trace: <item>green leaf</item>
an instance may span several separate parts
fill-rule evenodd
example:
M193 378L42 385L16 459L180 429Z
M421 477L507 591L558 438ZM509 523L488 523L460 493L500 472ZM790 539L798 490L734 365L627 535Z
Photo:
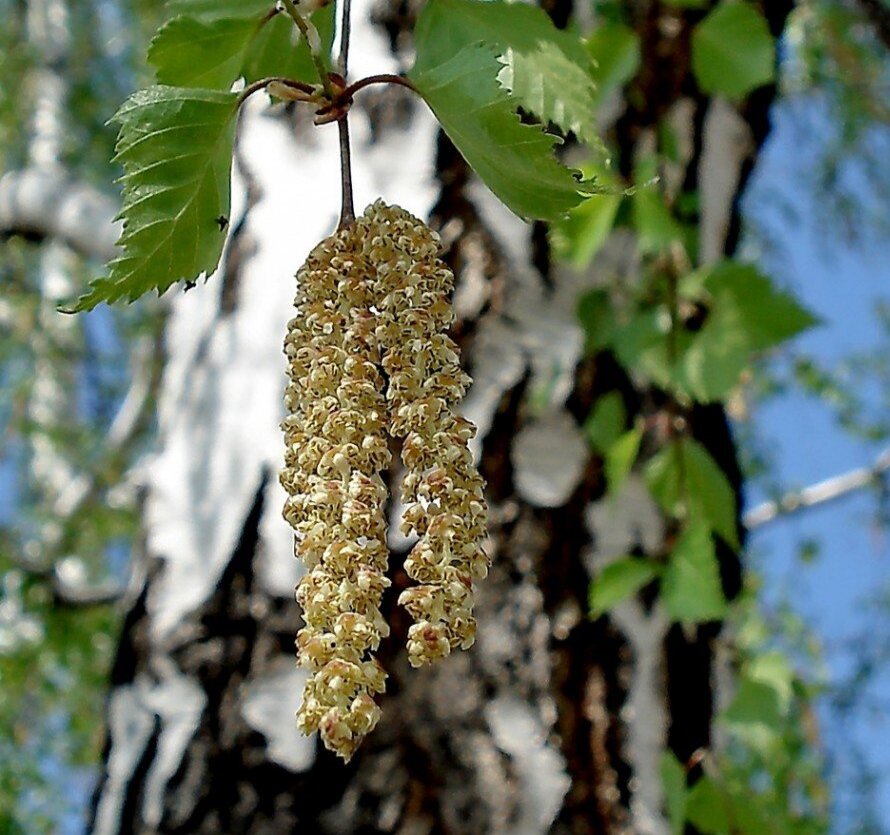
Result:
M738 547L736 524L736 498L726 476L703 446L692 438L681 438L661 450L649 463L646 469L646 478L651 494L667 512L678 519L685 515L692 523L703 522L733 547Z
M702 291L710 297L708 316L700 332L695 335L683 361L683 373L687 389L697 398L704 401L721 400L737 385L741 374L751 361L753 353L776 346L817 323L817 319L789 294L774 287L771 281L753 266L725 260L706 271L700 281Z
M498 63L491 49L480 43L465 48L442 64L430 66L419 61L411 73L411 79L438 119L443 128L469 164L491 190L513 211L521 217L550 220L560 216L580 202L579 185L572 172L558 163L553 155L554 146L558 140L535 126L522 124L509 96L496 81Z
M769 686L775 691L780 711L785 715L790 711L793 696L795 675L788 656L778 651L772 651L759 654L749 661L746 666L745 674L748 679Z
M590 72L590 60L581 41L569 33L557 29L543 10L530 4L472 0L427 0L414 31L418 66L423 69L444 63L461 50L480 41L493 48L502 66L498 75L499 82L512 93L518 103L545 123L552 122L565 132L573 132L585 142L596 144L594 87Z
M745 744L767 756L773 748L780 744L785 724L785 716L779 694L775 688L766 683L748 678L743 678L732 701L720 718L731 734Z
M134 93L112 119L120 125L116 159L123 164L123 232L118 242L123 254L109 264L109 275L92 283L90 292L79 300L73 310L90 310L102 301L109 303L123 298L132 301L152 289L161 293L179 280L192 280L203 273L210 274L218 264L225 237L219 218L228 218L230 198L230 174L238 96L234 93L156 86Z
M275 0L168 0L167 7L172 15L186 15L206 21L217 20L223 18L249 18L258 20L275 8Z
M316 70L309 47L287 15L279 14L261 29L252 43L246 55L243 73L248 83L264 78L280 76L310 82L318 81ZM310 20L318 31L322 46L322 53L328 65L335 32L335 2L331 3L311 14Z
M701 832L707 835L729 835L731 822L728 805L723 793L709 777L701 777L689 791L687 809L688 820Z
M633 224L639 239L639 249L646 254L656 254L664 250L677 241L683 242L686 234L681 223L674 217L657 187L653 184L640 187L632 196L632 212ZM638 178L637 182L646 183L645 178Z
M615 327L611 336L611 343L622 366L632 372L642 373L664 389L675 388L675 363L671 358L682 355L690 339L689 332L675 329L673 350L670 341L671 324L669 312L665 306L639 311L625 323Z
M592 73L596 85L595 106L598 109L617 91L623 87L638 71L641 60L640 37L634 30L622 23L608 21L601 24L589 37L586 44L588 53L595 63Z
M220 19L209 22L179 15L171 20L158 31L148 50L148 63L155 68L157 81L162 84L228 90L240 74L246 49L257 28L255 23L238 19Z
M673 620L688 623L706 622L719 619L726 613L727 605L722 589L718 564L710 532L705 524L695 524L687 529L677 542L671 554L662 582L662 596L667 612Z
M752 6L739 0L724 0L692 32L692 58L693 70L700 87L705 93L722 95L732 99L741 99L756 88L775 81L775 44L766 20L760 12Z
M244 9L231 9L231 16L220 17L217 10L204 12L202 7L192 15L185 14L174 18L160 29L149 48L148 61L155 68L157 80L162 84L228 90L236 79L243 76L248 83L267 77L282 76L307 81L316 80L317 75L308 46L288 16L280 13L271 19L267 19L268 3L257 9L249 4ZM311 20L318 30L325 55L329 54L334 32L334 4L330 5L312 14ZM185 7L191 4L183 2L175 5Z
M665 796L665 804L670 822L672 835L682 835L686 818L687 792L687 780L684 768L670 751L665 751L662 755L660 765L660 773Z
M591 615L595 618L600 616L616 605L637 592L658 575L658 568L650 561L637 557L625 557L609 564L591 583L589 591L589 603Z
M617 193L601 193L583 201L564 217L553 222L549 230L551 243L557 257L568 262L578 270L587 266L605 242L612 230L624 195ZM606 168L590 165L582 169L584 177L608 188L618 188L618 180Z
M594 407L583 426L584 433L593 448L599 452L604 452L618 440L624 431L626 420L626 412L621 394L617 391L613 391L597 399Z
M607 292L600 289L594 289L582 295L578 301L577 316L584 329L586 337L585 349L589 354L609 345L615 328L613 308Z
M609 492L614 495L618 493L631 470L637 458L643 434L643 426L638 426L624 434L607 449L605 456L605 471Z

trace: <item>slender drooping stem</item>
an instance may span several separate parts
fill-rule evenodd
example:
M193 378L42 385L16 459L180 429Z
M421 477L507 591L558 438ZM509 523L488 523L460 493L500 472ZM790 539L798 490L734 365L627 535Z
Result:
M310 21L303 16L292 0L282 0L284 8L299 29L309 48L319 78L328 97L332 97L332 89L324 59L319 50L320 45L317 31Z
M341 184L342 188L341 211L339 223L339 229L354 223L355 217L353 195L350 144L348 122L348 116L346 114L338 121L341 167Z
M338 122L341 170L341 210L339 224L340 229L354 222L355 217L352 178L351 155L347 108ZM348 71L348 57L351 23L351 0L339 0L341 8L340 50L337 65L339 73L345 81Z

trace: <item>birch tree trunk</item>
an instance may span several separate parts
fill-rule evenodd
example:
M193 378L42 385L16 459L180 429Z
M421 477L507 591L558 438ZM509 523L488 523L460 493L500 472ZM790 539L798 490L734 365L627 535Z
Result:
M579 427L597 393L618 387L645 412L651 399L608 356L586 357L574 309L578 295L611 273L633 282L640 260L630 232L615 232L588 273L579 275L551 263L543 230L514 219L473 177L423 107L401 89L367 92L351 114L358 209L380 196L430 220L441 232L457 280L458 335L475 382L463 408L479 428L477 447L492 506L494 563L479 593L477 647L420 672L408 669L402 646L407 624L394 606L400 579L385 601L396 629L379 656L390 674L381 723L347 767L294 729L303 676L294 666L293 640L301 618L292 593L298 573L276 476L282 460L280 421L285 371L281 346L295 288L293 274L312 246L334 228L339 204L336 132L251 102L240 127L231 238L218 276L171 301L159 414L159 451L146 470L145 534L111 681L104 771L94 797L93 833L518 833L668 833L657 763L667 747L683 761L711 743L716 700L714 662L720 629L710 627L687 633L669 623L659 604L649 610L632 600L596 622L586 617L590 570L639 542L656 548L664 535L659 514L633 474L616 505L605 508L600 462L590 457ZM611 103L603 121L619 142L618 169L627 175L665 118L678 136L679 161L663 174L667 187L700 191L700 251L707 262L733 250L739 237L738 200L768 130L769 88L755 93L741 109L698 93L690 74L689 28L706 12L641 0L628 4L643 47L643 67L627 100ZM355 1L352 58L353 75L404 70L412 6ZM738 487L740 478L730 431L721 409L698 407L691 428ZM721 561L726 594L738 594L739 556L725 552ZM781 0L763 5L775 34L780 33L792 3ZM404 558L406 542L391 540L393 568ZM570 10L558 0L547 7L559 24Z

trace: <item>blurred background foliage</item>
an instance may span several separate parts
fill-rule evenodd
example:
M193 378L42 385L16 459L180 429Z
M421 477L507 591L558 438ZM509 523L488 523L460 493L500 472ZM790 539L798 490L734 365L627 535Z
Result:
M0 576L0 833L76 832L101 750L103 693L119 623L115 608L102 601L127 580L129 546L139 534L139 463L152 443L152 394L159 366L160 307L152 304L98 310L56 330L41 327L46 302L40 283L47 243L10 237L0 251ZM855 662L841 677L828 675L819 643L788 593L765 594L772 577L756 558L748 575L744 600L733 614L742 686L721 720L730 753L690 792L672 790L680 764L666 757L662 771L672 812L709 831L720 831L714 820L743 813L771 823L759 831L879 833L889 828L876 803L877 774L855 742L844 753L854 771L832 768L836 755L821 730L813 705L826 704L837 735L865 713L887 711L887 696L869 685L890 656L890 590L878 590L869 604L874 626L847 647ZM819 223L855 246L857 241L886 233L890 214L890 67L887 38L890 7L882 0L802 0L780 42L782 101L800 138L806 174L790 186L800 200L778 208L792 219L801 205L817 210ZM83 0L70 4L71 51L64 66L68 87L64 164L104 191L117 173L109 162L115 133L104 124L121 100L147 78L142 54L163 10L161 0ZM876 444L890 438L890 350L846 351L825 359L798 346L760 364L749 384L730 404L743 445L748 474L763 497L778 496L788 487L777 474L773 451L750 417L760 405L796 390L830 408L843 432ZM0 171L16 170L27 164L34 68L41 62L29 42L24 2L0 0ZM612 0L579 11L579 27L593 22L590 51L598 57L601 102L639 71L639 49L625 21L626 3ZM623 208L618 195L601 198L591 216L563 224L552 233L556 252L579 267L588 263ZM106 433L139 375L148 387L137 427L122 447L109 456ZM746 247L763 262L782 263L782 240L757 205L748 206ZM53 475L89 486L75 513L61 515ZM100 267L67 253L64 267L79 287ZM799 571L819 555L819 541L798 536ZM875 307L885 346L890 349L889 298ZM655 190L641 201L659 231ZM889 511L881 495L873 524L886 529ZM787 194L787 183L759 184L761 195ZM48 379L53 409L40 409ZM94 590L96 595L70 596L73 587ZM784 694L784 704L763 703L776 692ZM673 5L696 5L695 0L670 0ZM797 288L806 302L806 283Z

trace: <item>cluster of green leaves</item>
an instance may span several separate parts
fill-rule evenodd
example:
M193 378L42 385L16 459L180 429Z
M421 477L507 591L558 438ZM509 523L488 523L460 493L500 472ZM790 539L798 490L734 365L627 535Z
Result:
M121 255L108 265L108 275L91 283L90 292L79 300L72 310L89 310L101 302L132 301L154 289L161 293L178 281L189 281L216 269L224 244L230 205L230 177L239 95L231 89L241 77L247 84L277 75L312 82L315 70L309 48L290 19L267 0L212 3L201 0L176 0L168 5L175 16L158 30L147 55L159 83L131 95L112 119L119 127L115 161L123 167ZM333 9L331 5L311 17L327 55L333 36Z
M168 5L175 16L160 28L147 53L158 83L131 96L113 118L120 127L115 160L124 168L121 254L73 309L86 311L101 302L131 301L152 290L163 292L178 281L189 281L215 270L223 248L230 200L229 183L236 119L241 97L231 89L239 78L248 84L275 76L314 84L320 83L314 58L291 19L266 0L212 3L201 0L176 0ZM416 62L408 77L475 172L508 207L524 218L551 220L562 217L598 188L556 160L555 148L568 133L592 147L598 146L594 117L597 108L596 69L586 45L577 36L558 30L542 10L523 4L469 0L428 0L421 14L415 32ZM332 3L311 18L321 37L321 63L328 65L334 26ZM616 54L617 64L628 60Z
M725 261L685 276L676 286L677 295L634 302L616 317L614 300L607 290L594 290L580 299L579 312L591 351L610 350L627 370L659 387L680 404L705 403L726 400L741 382L757 354L781 344L815 322L814 318L787 293L774 287L771 281L750 265ZM715 552L715 536L737 550L738 545L736 496L726 477L707 449L691 437L680 434L650 457L642 470L650 493L668 517L681 523L682 531L665 564L632 556L612 563L592 585L591 604L597 615L660 576L661 592L667 611L673 619L686 622L714 621L727 613ZM609 492L616 495L639 454L643 432L639 425L625 431L626 417L618 392L611 392L596 402L584 427L592 446L602 455ZM670 308L671 302L696 312L686 321Z
M724 737L727 755L703 761L704 774L689 788L684 767L671 753L664 753L661 766L662 780L673 832L680 834L688 822L705 835L758 835L764 831L784 835L822 835L828 831L825 815L827 802L822 763L816 751L816 724L810 703L818 688L796 671L789 657L793 636L792 625L766 623L758 609L753 581L733 614L738 673L731 698L716 718L716 730Z
M655 597L672 621L690 625L728 619L743 623L734 646L739 654L737 690L717 721L729 749L718 757L708 753L703 775L688 786L687 766L665 752L661 773L673 832L681 833L691 826L704 833L820 833L825 831L824 791L820 763L806 734L810 690L796 676L785 653L777 651L764 635L749 593L731 605L725 596L718 553L740 549L739 511L735 489L709 449L690 433L689 417L699 405L729 402L749 379L757 359L817 323L814 317L789 293L751 264L729 259L698 268L698 196L654 185L653 176L678 160L677 144L667 125L662 125L653 157L637 159L631 190L596 162L585 171L611 187L613 193L574 209L551 229L550 240L559 256L580 270L586 268L616 228L633 234L641 276L636 282L606 282L580 299L578 310L589 353L610 352L638 388L652 392L648 408L662 403L663 419L643 421L628 414L623 393L613 389L597 398L583 427L591 447L602 459L608 500L618 500L630 471L639 470L648 492L669 522L667 539L659 552L622 556L601 569L589 588L590 615L597 618L645 589L647 602ZM775 43L764 18L753 4L730 1L714 5L692 28L692 72L703 93L739 101L775 77ZM588 41L603 75L603 89L631 86L639 67L640 45L634 32L616 18L601 26ZM697 0L676 0L670 4L704 8Z

